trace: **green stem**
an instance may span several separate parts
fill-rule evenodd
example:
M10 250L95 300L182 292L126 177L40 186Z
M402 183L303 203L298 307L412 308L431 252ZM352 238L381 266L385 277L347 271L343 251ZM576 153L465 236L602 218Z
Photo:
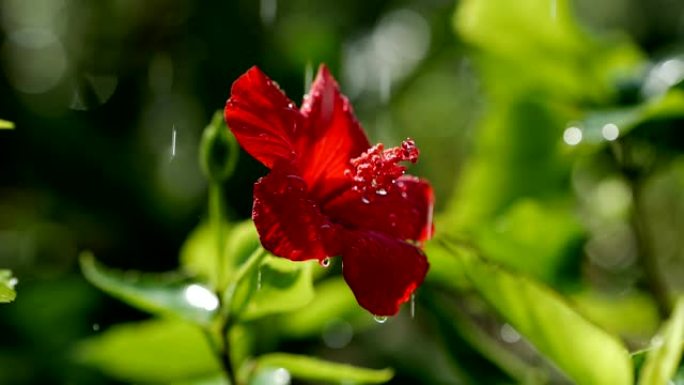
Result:
M648 227L644 217L645 209L643 206L643 183L639 180L630 182L633 199L633 210L631 218L637 245L640 262L645 273L647 287L653 296L656 302L660 316L664 319L667 319L672 309L667 285L660 271L659 265L654 253L652 243L648 233Z
M660 315L663 319L667 319L672 310L672 306L667 285L659 267L645 217L647 211L644 205L643 191L645 182L650 170L649 166L639 165L633 158L631 145L621 140L611 147L613 156L620 167L623 175L629 185L633 201L630 221L635 237L639 261L645 276L645 286L654 298Z
M235 321L235 315L240 313L241 309L234 313L233 310L234 305L233 301L236 291L245 278L249 276L254 270L258 268L265 257L268 253L262 247L258 247L240 267L240 268L232 278L225 292L221 297L221 309L219 330L221 345L220 359L223 369L231 384L236 385L237 381L233 367L231 358L230 333ZM244 301L243 308L248 302L254 288L249 288L248 295Z
M215 242L218 270L216 276L217 282L214 282L215 286L220 289L224 287L225 277L224 271L225 269L225 258L224 253L225 247L225 232L224 227L225 217L223 198L223 187L220 181L211 181L209 185L209 217L211 226L215 235Z

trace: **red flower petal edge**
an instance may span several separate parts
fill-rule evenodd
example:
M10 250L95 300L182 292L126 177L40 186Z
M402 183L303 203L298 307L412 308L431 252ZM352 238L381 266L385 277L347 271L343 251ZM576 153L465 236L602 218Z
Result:
M427 259L418 245L431 237L434 196L430 185L427 181L405 174L406 168L401 162L416 163L420 152L409 138L399 146L387 149L381 144L371 146L353 113L351 105L326 67L322 64L301 109L297 109L273 81L254 66L234 82L224 113L227 124L245 150L270 169L270 173L255 183L252 216L263 246L275 255L295 261L314 259L322 261L331 256L342 256L343 275L360 305L376 316L396 315L400 307L422 283L429 267Z

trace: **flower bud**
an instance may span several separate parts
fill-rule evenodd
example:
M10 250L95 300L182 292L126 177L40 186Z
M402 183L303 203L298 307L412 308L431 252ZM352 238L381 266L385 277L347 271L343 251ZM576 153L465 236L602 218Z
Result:
M237 161L238 151L238 145L235 139L230 133L224 121L222 112L218 111L214 115L210 123L204 130L200 145L199 157L200 165L206 177L211 181L216 182L220 182L225 180L231 176Z

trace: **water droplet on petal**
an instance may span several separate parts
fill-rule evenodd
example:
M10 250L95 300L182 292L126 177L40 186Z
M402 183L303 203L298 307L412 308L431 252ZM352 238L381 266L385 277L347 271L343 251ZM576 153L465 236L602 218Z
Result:
M382 196L386 196L388 194L387 190L386 190L382 188L381 188L377 190L376 189L376 194Z
M375 322L382 324L385 323L388 319L388 317L386 316L379 316L375 315L374 318Z
M320 261L320 265L325 268L326 268L330 266L330 259L331 258L327 257L321 260Z
M370 200L368 198L364 197L362 197L361 200L364 204L369 204L370 202Z

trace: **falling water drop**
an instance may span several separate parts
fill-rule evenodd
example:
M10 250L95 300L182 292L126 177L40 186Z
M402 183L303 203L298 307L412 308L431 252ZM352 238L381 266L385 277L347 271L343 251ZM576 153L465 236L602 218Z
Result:
M415 318L415 293L412 293L410 299L410 315L412 319Z
M330 258L328 257L323 258L325 259L320 260L320 265L325 268L329 267L330 265Z
M261 20L264 25L271 25L275 20L277 12L277 0L260 0L260 16Z
M177 132L175 126L176 125L173 125L172 130L172 137L171 150L171 154L170 161L171 159L172 161L176 154L176 146Z
M314 75L312 62L309 59L306 64L305 68L304 81L304 90L310 90L313 80L313 73Z
M377 315L373 317L375 321L376 322L381 324L385 323L388 319L388 317L386 316L379 316Z
M557 9L558 3L557 5L557 0L550 0L550 15L552 20L555 21L557 20Z

